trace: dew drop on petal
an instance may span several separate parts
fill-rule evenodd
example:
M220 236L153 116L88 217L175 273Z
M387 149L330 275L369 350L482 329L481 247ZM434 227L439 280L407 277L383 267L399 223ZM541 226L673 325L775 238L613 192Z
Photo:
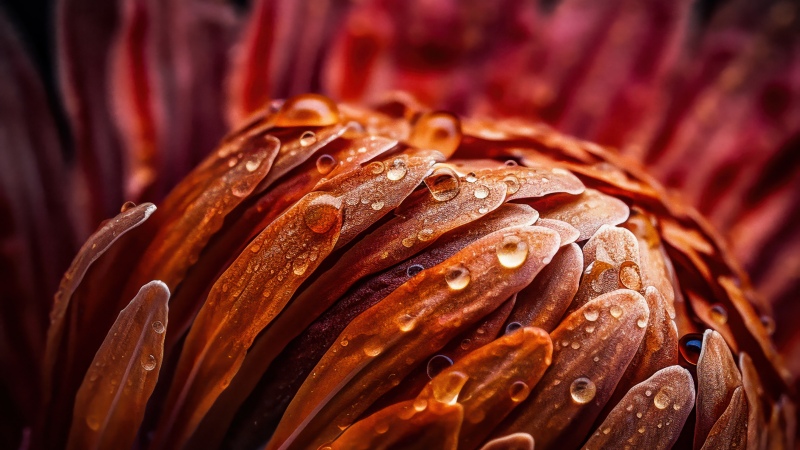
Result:
M460 290L465 288L469 284L471 279L469 270L461 264L459 264L448 269L445 275L445 280L450 288L454 290Z
M396 158L388 165L387 178L392 181L398 181L404 178L407 172L407 167L405 162L400 158Z
M670 400L669 396L667 392L665 392L665 388L661 388L656 394L654 398L654 405L659 409L665 409L670 404Z
M320 126L332 125L338 123L340 119L338 108L334 102L326 97L316 94L304 94L286 100L277 113L275 119L275 125L279 127Z
M428 377L432 379L444 370L453 365L453 360L445 355L438 354L430 358L427 364L427 368L426 368Z
M153 329L157 334L161 334L165 332L165 328L164 324L160 321L155 321L151 324Z
M151 354L147 354L149 355L144 356L141 363L142 364L142 368L147 371L151 371L155 369L157 362L155 356Z
M369 169L371 173L376 174L376 175L382 173L384 170L384 164L378 161L374 161L376 162L371 162L368 166Z
M458 195L460 187L459 176L449 167L443 166L434 170L433 173L424 179L424 183L435 200L442 202L450 200Z
M623 311L621 307L617 305L612 305L609 311L611 315L615 318L619 318L623 315Z
M328 154L322 154L317 158L316 163L316 167L318 172L322 175L326 175L332 171L336 167L337 163L336 159L332 156Z
M427 399L423 398L418 398L414 400L413 405L414 409L419 412L423 411L427 408L428 404Z
M327 232L339 220L339 210L341 203L336 197L325 195L314 199L310 203L306 208L304 217L306 225L314 232L320 234Z
M471 172L465 176L465 181L467 181L469 183L474 183L476 180L477 182L477 177L475 173Z
M433 238L434 232L435 231L429 228L426 228L421 230L417 233L417 239L423 242L427 241Z
M527 398L530 393L530 387L525 383L521 381L516 381L511 385L509 389L509 393L510 397L513 402L518 403L523 401Z
M641 274L639 266L634 261L625 261L620 265L619 274L619 281L621 285L632 290L639 291L643 288Z
M703 335L699 333L691 333L683 336L679 342L679 350L681 355L685 361L693 365L696 365L699 359L700 353L702 349Z
M299 140L300 145L304 147L306 147L314 144L317 142L317 138L314 132L310 131L305 131L301 136Z
M365 343L363 351L368 356L373 357L377 356L381 354L384 348L382 343L380 339L376 338L371 338Z
M765 329L767 333L767 334L771 335L774 334L775 330L775 321L770 316L766 315L761 315L760 320Z
M484 185L478 185L475 190L474 192L474 196L479 199L485 199L489 194L489 189Z
M399 316L396 320L396 322L400 331L407 332L413 329L416 325L416 321L414 317L408 314L404 314Z
M637 320L637 326L640 328L644 328L647 326L648 322L648 318L646 317L642 317Z
M441 379L437 378L433 384L432 382L432 387L434 398L439 402L451 405L456 403L460 392L469 377L462 372L454 371L449 373Z
M406 271L406 273L408 277L412 277L424 270L423 266L419 264L416 264L409 266Z
M593 322L597 320L599 316L599 311L595 309L588 308L584 310L584 316L587 321Z
M505 161L504 165L508 167L514 167L518 166L518 163L514 160L509 160Z
M505 334L509 334L521 328L522 328L522 324L518 322L512 322L507 325L505 330Z
M376 201L371 204L371 208L376 211L382 209L384 206L384 202L382 201Z
M510 195L516 193L520 187L520 183L518 179L513 175L508 175L502 179L506 185L507 189L507 194Z
M261 160L250 160L245 163L245 167L248 172L252 172L256 170L260 167L261 163Z
M709 315L712 320L719 325L723 325L727 323L728 319L728 315L727 311L723 305L719 304L715 304L711 306L709 311Z
M120 212L122 213L127 211L132 208L136 206L136 205L134 202L130 201L126 201L121 207Z
M596 386L591 380L585 377L580 377L573 381L570 387L570 393L572 398L576 403L583 404L587 403L595 397L596 391Z
M468 350L471 345L471 340L467 338L465 339L463 339L460 345L461 349L464 350Z
M507 268L516 268L522 265L526 260L528 252L528 246L526 241L515 235L506 235L503 239L496 247L496 251L498 259L501 265Z

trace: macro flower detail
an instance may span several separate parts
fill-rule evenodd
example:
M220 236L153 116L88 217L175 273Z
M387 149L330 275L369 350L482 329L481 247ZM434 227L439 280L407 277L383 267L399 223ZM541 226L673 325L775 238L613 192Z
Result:
M314 93L269 103L230 135L159 204L123 205L121 214L105 222L79 251L56 294L47 341L41 417L31 431L31 448L265 448L270 449L477 448L716 448L733 443L746 448L793 448L795 420L789 376L773 346L747 278L713 230L690 208L668 194L633 162L608 149L518 120L475 120L424 108L395 96L370 108L337 103Z

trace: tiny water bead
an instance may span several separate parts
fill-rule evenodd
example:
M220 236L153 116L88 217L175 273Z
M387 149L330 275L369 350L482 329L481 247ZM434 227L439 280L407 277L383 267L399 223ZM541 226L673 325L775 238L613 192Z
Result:
M410 266L409 266L406 271L407 276L412 277L424 270L423 266L419 264L414 264Z
M434 170L432 174L424 179L424 183L435 200L442 202L450 200L458 195L460 187L460 183L458 175L449 167L443 166Z
M336 167L337 163L336 159L332 156L327 154L323 154L318 157L316 161L316 167L318 172L322 175L326 175L332 171Z
M665 409L670 403L670 399L669 395L666 391L666 387L659 389L654 398L654 405L659 409Z
M679 342L679 350L681 355L685 361L692 365L696 365L699 359L703 343L703 335L700 333L690 333L682 337Z
M522 265L526 260L528 252L528 243L518 236L514 235L506 235L503 239L496 247L496 251L498 259L501 265L507 268L516 268Z
M509 393L510 397L513 402L518 403L523 401L529 396L530 392L530 388L525 382L521 381L516 381L511 385L509 389Z
M317 142L317 138L315 133L311 131L305 131L300 137L299 142L301 146L306 147L314 144Z
M454 290L460 290L465 288L469 284L471 279L469 270L461 264L459 264L448 269L445 275L445 280L449 287Z
M587 308L584 312L584 318L588 321L592 322L596 321L599 317L599 311L595 309L589 309Z
M376 174L380 174L384 171L384 167L383 163L378 161L373 161L375 162L371 162L368 166L369 171L373 174L378 175Z
M437 375L449 367L453 365L453 360L445 355L439 354L430 358L427 364L427 374L430 379L433 379Z
M505 330L505 334L509 334L521 328L522 328L522 324L518 322L511 322L506 326Z
M474 192L474 196L478 199L483 199L487 198L490 192L488 188L484 185L477 185Z
M719 304L715 304L711 306L709 312L709 316L713 321L719 325L725 325L728 320L728 315L727 311L723 305Z
M385 205L383 201L376 201L371 204L371 208L376 211L382 209L384 206Z
M147 371L151 371L154 370L157 364L157 361L154 355L150 354L148 354L142 358L142 368Z
M591 401L595 397L596 391L596 386L591 380L585 377L579 377L573 381L570 387L570 395L575 402L581 404L585 404Z
M609 311L611 315L615 318L619 318L621 317L623 313L623 309L618 305L612 305Z
M286 100L277 113L274 122L276 126L280 127L325 126L336 124L340 121L340 116L337 105L330 99L321 95L315 94L303 94Z
M471 172L465 176L465 181L467 181L469 183L474 183L476 180L477 182L477 177L475 173Z
M637 321L637 326L640 328L646 328L646 327L648 323L648 317L640 317Z
M156 321L152 323L152 327L154 331L158 334L162 334L165 332L165 328L164 324L160 321Z
M395 158L388 166L386 175L389 180L394 181L398 181L404 178L408 170L405 162L399 158Z

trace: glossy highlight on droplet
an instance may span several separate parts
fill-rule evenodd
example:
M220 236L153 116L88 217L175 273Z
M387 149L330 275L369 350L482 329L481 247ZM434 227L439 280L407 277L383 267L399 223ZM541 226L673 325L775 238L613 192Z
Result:
M464 265L460 264L448 269L445 275L445 280L449 287L454 290L460 290L467 287L471 280L470 272Z
M508 268L516 268L522 265L526 260L528 253L528 243L517 235L506 235L496 248L496 253L499 261L502 266Z
M596 386L591 380L585 377L579 377L573 381L570 387L570 395L575 402L581 404L585 404L591 401L595 397L596 391Z
M447 166L443 166L435 169L433 173L424 179L425 184L434 199L441 202L447 201L453 199L458 195L460 187L459 177L454 170Z

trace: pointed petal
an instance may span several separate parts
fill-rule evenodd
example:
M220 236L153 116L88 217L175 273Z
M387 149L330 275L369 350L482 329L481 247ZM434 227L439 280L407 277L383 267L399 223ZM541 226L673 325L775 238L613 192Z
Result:
M170 448L179 445L187 439L218 396L227 386L241 365L247 351L258 333L277 316L297 289L333 249L341 226L341 204L338 199L324 193L310 193L261 233L214 284L186 339L160 425L153 443L154 448ZM291 242L303 242L303 246L296 246Z
M583 450L613 448L622 448L629 445L633 448L644 448L656 450L669 450L675 444L692 409L695 399L694 381L689 371L675 365L658 370L648 379L632 387L616 406L583 447Z
M712 428L729 405L733 403L731 398L735 390L742 385L741 376L728 346L720 334L712 330L705 330L703 344L697 367L698 392L696 409L697 413L694 442L695 448L701 448Z
M574 227L563 221L551 219L542 218L537 222L537 226L541 226L552 229L558 232L561 238L561 243L562 247L577 241L581 233Z
M493 439L486 443L480 450L534 450L534 439L530 434L524 433L514 433L509 435Z
M164 338L167 325L169 290L165 284L159 281L153 281L144 285L128 306L122 310L97 353L76 397L71 429L67 449L129 448L133 443L144 415L148 400L156 385L162 363Z
M348 425L382 394L391 388L390 372L400 378L462 331L493 310L511 295L530 282L543 266L542 259L553 257L558 247L558 235L553 231L539 227L522 227L496 232L472 244L441 264L422 272L396 290L379 304L358 316L340 335L339 343L327 352L290 404L268 447L319 445L335 437L340 432L336 425ZM512 239L528 249L523 260L509 269L501 265L498 250L506 239Z
M742 375L742 380L748 407L747 434L747 448L756 450L762 448L762 444L766 446L766 421L762 406L762 398L765 394L757 371L751 359L746 353L742 352L739 356L739 365Z
M528 400L513 411L509 418L494 431L496 436L522 431L527 432L536 437L538 448L564 448L579 444L610 397L643 338L649 312L645 299L636 292L628 290L617 290L594 299L567 317L551 335L555 350L551 367L538 384Z
M737 386L733 392L730 402L717 421L710 430L704 443L700 450L705 449L709 450L723 448L745 448L747 441L747 430L748 408L744 391L743 386Z
M533 205L540 213L543 218L565 221L580 231L579 242L588 239L598 231L602 225L618 225L625 221L629 214L629 207L623 202L613 197L605 195L593 189L588 189L583 193L571 200L554 202L538 202Z

